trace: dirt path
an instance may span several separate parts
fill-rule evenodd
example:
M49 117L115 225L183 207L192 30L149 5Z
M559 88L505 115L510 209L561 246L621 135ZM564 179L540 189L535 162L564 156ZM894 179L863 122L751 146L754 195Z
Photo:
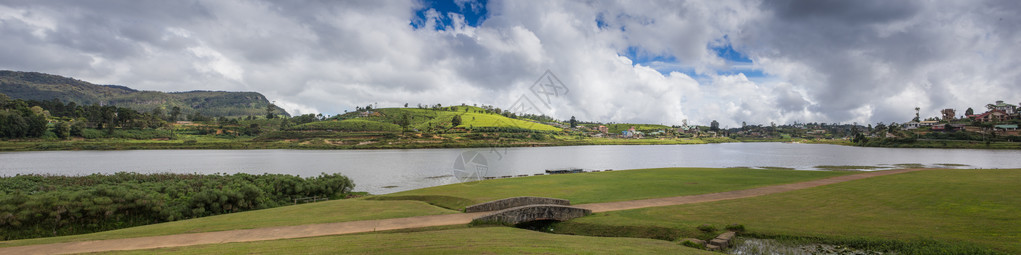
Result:
M623 210L642 208L707 202L752 197L808 188L873 177L929 169L899 169L897 170L889 170L869 172L858 174L841 176L803 182L770 186L741 190L696 195L672 197L614 202L574 205L574 207L589 209L595 212L599 212Z
M472 219L487 214L487 212L422 216L403 218L372 220L276 227L160 236L105 240L85 241L0 248L0 254L59 254L125 250L131 250L186 246L235 242L245 242L320 236L437 226L464 224L470 223ZM707 202L751 197L784 192L879 176L923 170L927 169L903 169L869 172L860 174L841 176L811 181L762 187L750 189L697 195L626 201L576 205L574 206L600 212Z

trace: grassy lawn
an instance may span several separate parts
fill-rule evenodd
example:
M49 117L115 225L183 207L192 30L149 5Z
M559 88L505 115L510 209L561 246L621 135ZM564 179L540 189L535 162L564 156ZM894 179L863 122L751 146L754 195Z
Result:
M683 235L694 236L700 234L694 227L704 224L711 224L721 228L725 225L734 223L743 224L750 233L772 236L809 236L838 239L855 238L873 240L893 240L918 243L929 240L952 245L975 245L1013 254L1021 254L1021 181L1021 170L932 170L878 177L759 197L706 203L600 213L561 224L560 228L581 234L608 226L668 228L679 230Z
M297 205L206 217L102 232L79 235L7 241L0 242L0 247L91 240L97 240L204 232L267 227L366 220L457 213L416 201L373 201L361 199L347 199Z
M489 180L473 183L454 184L389 194L381 197L383 199L402 199L421 200L443 207L461 210L467 205L516 196L536 196L568 199L574 204L606 202L700 194L743 189L770 185L799 182L855 173L844 171L822 171L770 170L739 168L662 168L605 172L525 177L505 179Z
M561 254L719 254L685 247L675 242L648 239L626 238L608 238L551 234L506 227L480 227L404 233L376 233L240 243L233 243L134 251L117 252L116 254L142 254L165 253L191 254L393 254Z

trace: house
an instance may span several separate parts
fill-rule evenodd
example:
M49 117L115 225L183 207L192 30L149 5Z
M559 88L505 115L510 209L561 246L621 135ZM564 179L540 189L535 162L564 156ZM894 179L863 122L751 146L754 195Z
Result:
M938 124L940 122L933 120L925 120L927 121L923 121L919 122L919 125L923 127L928 126L934 126Z
M902 126L903 129L908 130L916 129L920 127L920 123L918 122L912 121L910 122L904 123Z
M970 118L976 121L983 122L1000 122L1005 121L1009 118L1009 114L1002 110L994 109L984 113L976 115L972 115L968 116Z
M602 125L601 125L597 127L598 132L605 134L608 133L608 128L606 126Z
M634 138L639 139L644 137L644 135L642 132L638 131L637 132L633 125L627 130L622 131L621 137L624 138Z
M676 133L681 134L695 134L698 132L696 127L694 126L689 126L685 124L677 128Z
M990 111L997 110L1001 111L1008 115L1012 115L1016 113L1017 107L1016 105L1008 104L1001 100L997 100L995 104L989 104L986 106Z
M995 124L994 129L1001 129L1006 131L1010 131L1017 130L1018 126L1019 125L996 125Z

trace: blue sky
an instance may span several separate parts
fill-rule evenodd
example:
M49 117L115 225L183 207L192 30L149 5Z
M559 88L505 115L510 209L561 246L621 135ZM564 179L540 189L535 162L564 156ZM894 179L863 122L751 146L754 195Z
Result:
M452 20L447 13L455 13L463 16L467 25L477 27L484 22L488 14L487 6L488 2L484 0L476 1L467 0L459 4L458 1L448 0L422 0L423 7L415 12L415 16L410 23L413 28L421 29L425 22L427 13L431 9L441 14L437 24L433 29L441 30L452 25ZM620 55L629 58L633 65L651 66L665 76L671 72L679 72L700 80L707 79L705 75L696 73L694 67L668 53L661 53L649 52L639 46L631 45L620 51ZM744 54L734 49L727 35L719 39L720 43L705 44L709 51L726 61L729 67L721 70L717 70L716 74L723 75L735 75L739 73L743 74L750 79L759 79L766 76L761 69L747 68L753 66L753 61ZM610 25L606 23L602 13L593 20L600 29L608 29ZM624 26L618 29L625 30Z
M424 7L415 11L416 16L410 23L412 27L419 29L426 19L426 12L431 9L435 10L441 14L437 29L441 29L452 24L452 20L445 14L450 13L456 13L463 16L467 25L477 27L485 20L488 14L486 7L488 0L466 1L459 4L455 1L433 0L423 0Z

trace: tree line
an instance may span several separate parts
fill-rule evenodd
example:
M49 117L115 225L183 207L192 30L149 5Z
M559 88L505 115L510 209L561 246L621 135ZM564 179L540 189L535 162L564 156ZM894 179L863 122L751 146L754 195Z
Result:
M180 109L175 107L169 118L163 114L161 109L155 109L150 113L141 113L132 109L113 106L87 105L78 105L74 102L64 103L57 99L40 101L30 100L12 99L0 93L0 138L35 138L44 136L49 131L58 138L83 137L86 129L106 130L107 134L112 134L115 129L154 129L167 127L167 121L177 118L180 113Z
M12 177L0 177L0 240L6 240L79 234L242 211L275 207L294 203L294 199L303 197L344 198L350 194L354 184L350 179L340 174L323 174L317 177L303 178L291 175L277 174L179 174L162 173L156 174L120 173L110 175L96 174L80 176L19 175Z

